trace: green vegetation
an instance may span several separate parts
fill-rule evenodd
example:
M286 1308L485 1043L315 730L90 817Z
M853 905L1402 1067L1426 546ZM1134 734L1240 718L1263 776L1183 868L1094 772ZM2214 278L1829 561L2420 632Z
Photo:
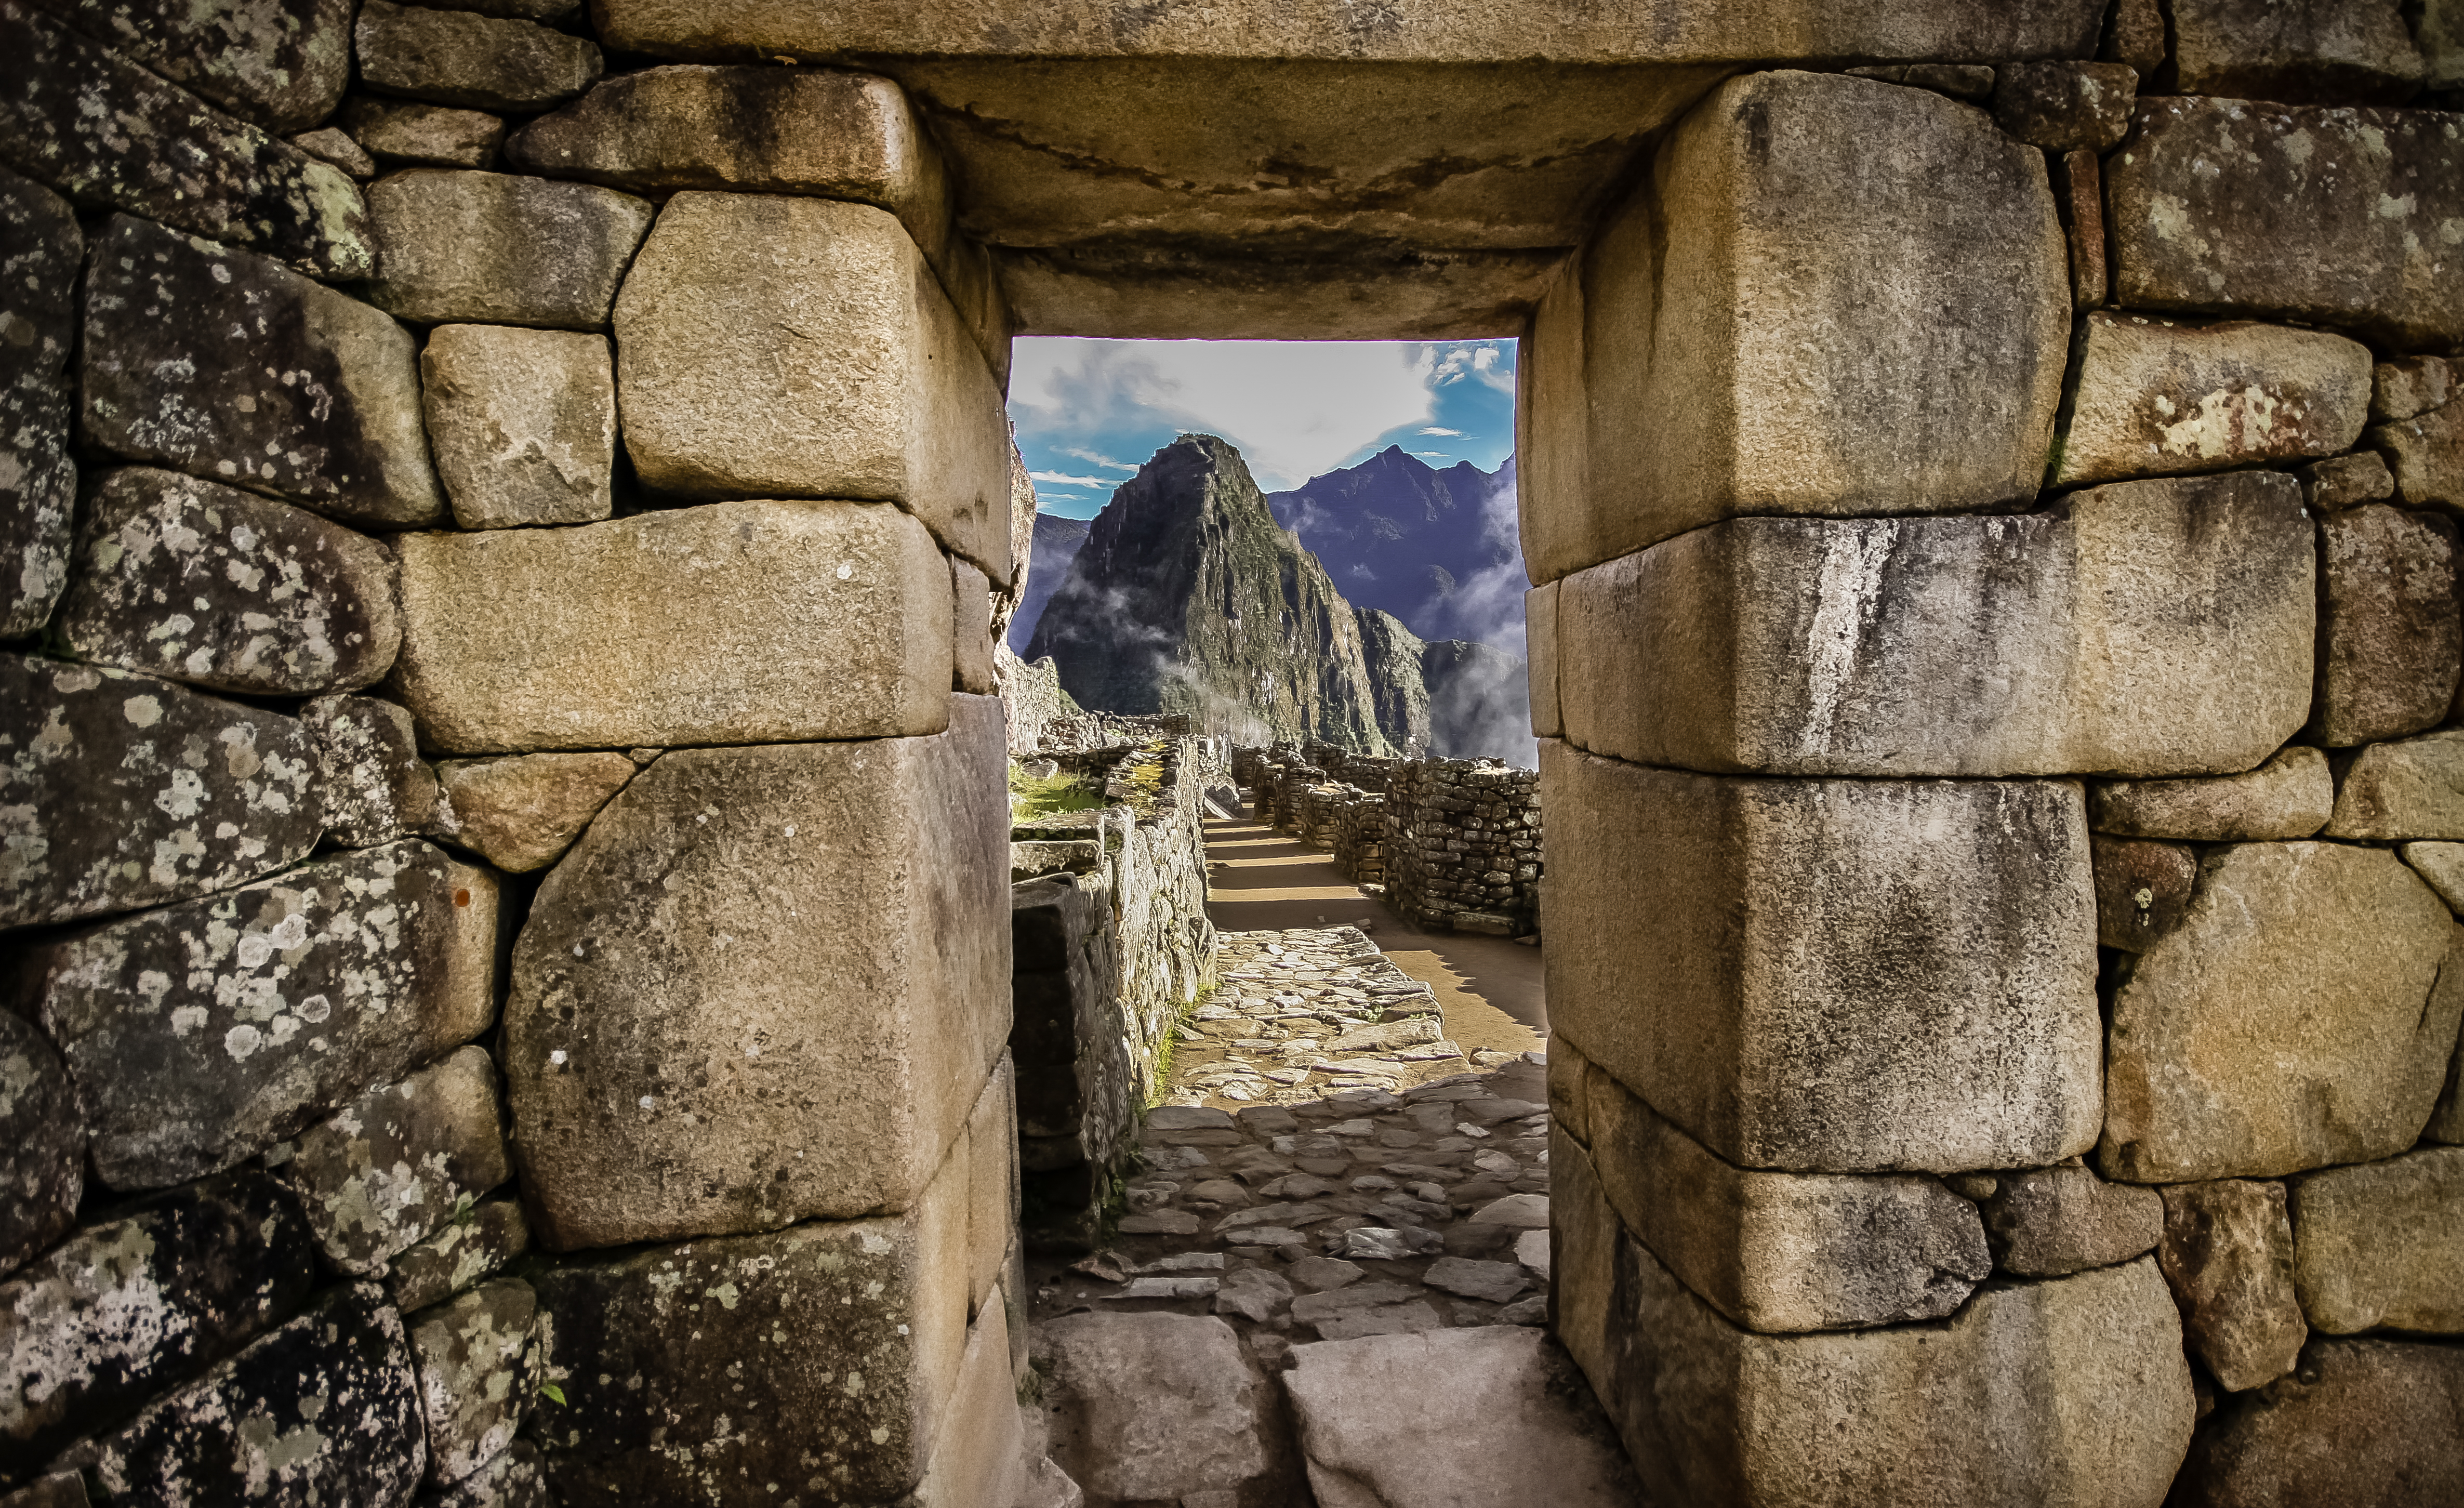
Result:
M1016 822L1066 812L1094 809L1108 805L1100 789L1089 787L1084 778L1066 770L1043 779L1028 778L1015 762L1009 767L1008 788L1012 796L1012 818Z
M1212 999L1216 987L1210 983L1199 990L1190 1003L1163 1026L1154 1061L1153 1075L1141 1112L1154 1109L1161 1103L1170 1079L1178 1038L1178 1028L1194 1019L1196 1012Z

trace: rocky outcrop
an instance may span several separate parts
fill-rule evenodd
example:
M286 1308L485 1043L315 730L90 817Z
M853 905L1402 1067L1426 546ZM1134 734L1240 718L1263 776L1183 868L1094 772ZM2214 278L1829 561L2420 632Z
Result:
M1266 496L1277 521L1321 560L1340 590L1359 608L1391 613L1421 639L1460 638L1513 650L1521 645L1525 575L1516 531L1514 465L1510 458L1490 474L1466 461L1439 471L1395 445L1357 465L1314 477L1298 489Z

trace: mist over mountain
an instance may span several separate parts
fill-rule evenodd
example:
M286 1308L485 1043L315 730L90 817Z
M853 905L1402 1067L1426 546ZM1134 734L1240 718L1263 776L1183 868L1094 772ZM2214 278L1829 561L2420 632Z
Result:
M1008 628L1006 641L1013 652L1023 655L1047 603L1067 575L1069 566L1088 539L1092 521L1076 520L1041 512L1035 516L1028 572L1017 610Z
M1459 639L1486 643L1516 656L1523 654L1524 593L1529 585L1520 553L1513 458L1490 474L1466 461L1440 470L1395 446L1353 467L1317 477L1298 489L1267 496L1275 518L1321 560L1334 585L1355 605L1390 612L1424 641Z
M1062 686L1085 707L1122 713L1188 713L1204 731L1249 743L1318 739L1369 754L1418 752L1532 758L1522 661L1488 645L1426 641L1397 614L1349 602L1316 555L1279 523L1236 448L1216 436L1185 434L1156 453L1094 519L1056 582L1035 580L1047 562L1040 532L1026 600L1045 594L1023 654L1055 659Z

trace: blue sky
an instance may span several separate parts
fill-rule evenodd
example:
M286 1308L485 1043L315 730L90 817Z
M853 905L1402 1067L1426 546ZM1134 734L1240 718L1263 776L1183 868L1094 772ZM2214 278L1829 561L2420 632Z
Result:
M1515 344L1511 340L1432 343L1315 343L1148 341L1029 338L1015 342L1009 408L1045 512L1089 519L1147 458L1184 430L1219 433L1241 449L1264 491L1285 490L1397 444L1441 469L1464 459L1492 471L1511 453Z

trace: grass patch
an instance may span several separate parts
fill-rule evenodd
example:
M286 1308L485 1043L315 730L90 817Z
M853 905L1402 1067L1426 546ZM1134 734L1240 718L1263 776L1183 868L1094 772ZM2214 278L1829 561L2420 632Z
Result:
M1175 1013L1163 1028L1155 1054L1150 1089L1141 1112L1156 1108L1161 1102L1166 1092L1179 1038L1178 1031L1183 1025L1193 1020L1197 1011L1211 1000L1216 988L1211 984L1201 987L1189 1004Z
M1025 821L1053 814L1099 809L1108 805L1100 789L1089 787L1083 779L1065 770L1042 779L1029 778L1013 763L1008 773L1008 787L1012 800L1013 821Z

